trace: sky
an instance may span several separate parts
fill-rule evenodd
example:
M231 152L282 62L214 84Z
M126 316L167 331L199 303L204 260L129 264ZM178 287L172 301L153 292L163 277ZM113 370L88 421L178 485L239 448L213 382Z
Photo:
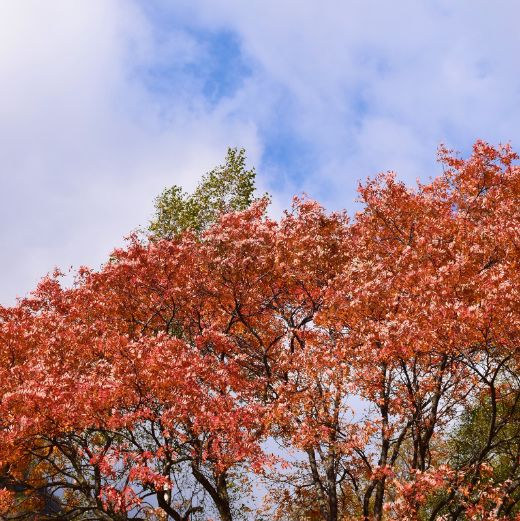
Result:
M153 213L153 199L167 186L178 183L190 191L204 173L223 161L228 146L244 147L257 172L258 190L272 193L274 213L290 206L292 195L306 193L330 209L354 209L358 182L381 171L395 170L408 184L440 173L435 151L441 142L467 155L478 137L494 144L509 142L520 151L520 76L518 72L520 3L516 1L434 0L261 0L0 0L0 216L2 220L0 264L0 304L9 306L36 286L38 280L55 267L100 266L133 229L148 222Z

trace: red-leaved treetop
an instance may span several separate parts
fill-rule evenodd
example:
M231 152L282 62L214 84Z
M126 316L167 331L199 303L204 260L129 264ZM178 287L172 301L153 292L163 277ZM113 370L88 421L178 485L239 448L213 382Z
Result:
M257 201L244 211L222 215L217 223L198 235L187 231L167 239L142 240L133 236L99 272L80 268L73 288L62 287L59 273L44 279L32 294L11 308L0 308L0 516L5 519L122 520L276 519L281 520L481 520L520 519L520 169L509 146L495 148L479 141L466 161L441 148L442 176L411 190L390 174L382 175L359 188L363 208L351 222L344 213L328 213L314 201L295 199L292 210L276 221L266 215L266 200Z

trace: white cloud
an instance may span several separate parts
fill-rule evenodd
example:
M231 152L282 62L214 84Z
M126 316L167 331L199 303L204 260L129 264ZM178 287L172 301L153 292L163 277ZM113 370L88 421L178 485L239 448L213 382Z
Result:
M194 60L198 51L196 43L181 31L158 41L148 21L130 2L103 0L76 2L55 0L44 2L35 1L0 3L0 77L2 84L0 103L0 164L1 172L0 213L3 222L0 302L7 303L31 289L39 278L55 266L99 265L127 233L150 217L153 199L164 186L179 182L189 189L202 173L221 161L228 144L244 144L254 156L258 149L254 128L246 122L196 107L204 108L203 100L196 91L191 91L192 105L188 111L181 102L166 108L139 83L138 68L161 65L160 60Z

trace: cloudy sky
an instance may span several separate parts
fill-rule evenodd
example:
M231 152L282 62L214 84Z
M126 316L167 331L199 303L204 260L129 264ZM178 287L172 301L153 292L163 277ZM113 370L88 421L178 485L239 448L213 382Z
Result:
M520 149L519 1L297 0L0 0L0 214L2 219L0 267L0 304L11 304L54 267L99 266L130 231L151 218L154 197L166 186L178 183L190 190L205 171L222 162L227 146L245 147L251 164L257 166L259 189L273 193L275 211L288 206L293 193L305 192L330 208L352 208L358 181L383 170L396 170L407 183L439 173L434 154L440 141L466 154L477 137L494 143L509 142Z

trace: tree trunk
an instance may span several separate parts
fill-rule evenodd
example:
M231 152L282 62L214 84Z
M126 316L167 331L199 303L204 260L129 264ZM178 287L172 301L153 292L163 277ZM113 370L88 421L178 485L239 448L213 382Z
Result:
M198 481L210 495L219 513L221 521L232 521L232 516L228 491L227 476L225 472L223 472L215 476L215 481L216 485L214 486L199 469L196 463L192 463L192 471L194 476Z

